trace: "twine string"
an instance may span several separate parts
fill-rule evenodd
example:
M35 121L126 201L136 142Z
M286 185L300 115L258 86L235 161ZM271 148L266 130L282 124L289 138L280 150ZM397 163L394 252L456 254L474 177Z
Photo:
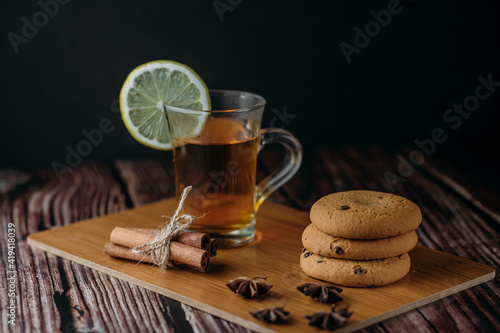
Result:
M173 216L169 218L168 216L161 216L167 218L167 221L158 227L154 238L152 242L137 246L132 249L132 253L150 254L155 264L159 266L163 271L167 268L173 268L174 266L169 258L170 246L172 239L176 237L179 233L191 225L195 218L194 216L187 214L180 214L183 206L188 194L192 190L192 186L188 186L183 191L176 210Z

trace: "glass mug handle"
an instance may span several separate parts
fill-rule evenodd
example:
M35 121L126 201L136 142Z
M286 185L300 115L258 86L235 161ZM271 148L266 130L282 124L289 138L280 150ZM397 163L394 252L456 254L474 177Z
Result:
M271 143L277 143L283 145L285 149L285 156L279 167L259 183L256 187L256 211L269 195L285 183L296 173L300 166L302 161L302 147L299 141L289 132L285 130L276 128L270 128L266 129L261 129L260 134L261 138L258 150L259 153L263 147Z

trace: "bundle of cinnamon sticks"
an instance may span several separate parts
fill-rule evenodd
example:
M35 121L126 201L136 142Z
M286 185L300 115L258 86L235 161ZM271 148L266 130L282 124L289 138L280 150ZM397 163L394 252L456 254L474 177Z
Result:
M184 266L204 272L207 270L210 258L216 255L218 247L216 239L211 239L209 235L204 233L188 232L183 231L171 240L170 247L169 258L175 266ZM150 243L154 240L157 229L115 227L110 236L110 242L107 242L104 249L104 253L110 256L154 264L154 262L150 254L134 253L131 249L135 247Z

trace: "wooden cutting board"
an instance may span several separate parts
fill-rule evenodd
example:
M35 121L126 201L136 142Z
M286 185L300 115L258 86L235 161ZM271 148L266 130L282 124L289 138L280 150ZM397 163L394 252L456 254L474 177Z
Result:
M162 222L161 215L173 215L176 203L173 198L159 202L114 214L35 233L28 237L29 244L68 259L138 285L241 325L257 331L300 332L315 332L316 328L309 326L305 315L322 310L328 310L330 305L320 303L305 296L296 290L295 286L315 280L303 274L299 266L299 256L302 250L301 239L302 230L309 224L308 213L273 203L263 203L257 217L257 239L249 245L231 249L220 250L217 256L212 258L208 272L202 273L183 270L170 270L162 273L157 267L109 257L103 254L103 248L114 226L155 228ZM423 247L416 247L410 254L412 262L410 273L403 279L391 285L373 288L344 288L342 295L345 299L339 306L348 305L354 313L340 332L350 332L392 317L494 278L495 273L492 267ZM225 285L229 280L240 276L268 276L268 281L274 285L269 294L256 300L246 300L232 293ZM289 323L282 325L265 324L253 318L248 312L264 308L271 304L282 307L291 312Z

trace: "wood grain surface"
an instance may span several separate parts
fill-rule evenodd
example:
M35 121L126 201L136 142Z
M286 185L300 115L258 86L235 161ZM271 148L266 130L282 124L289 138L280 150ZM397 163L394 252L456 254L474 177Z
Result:
M203 332L208 331L247 332L247 329L145 289L28 246L25 239L29 233L123 210L173 196L174 192L172 163L168 154L164 160L118 161L107 164L85 164L65 173L60 181L50 167L26 173L20 170L0 170L0 225L3 235L0 239L0 267L4 273L0 281L0 332L46 331L57 332L125 332L148 331ZM498 207L487 203L498 203L500 199L488 191L488 201L474 194L485 192L467 181L450 166L442 163L435 165L430 160L413 172L401 183L396 184L396 193L410 198L422 208L424 219L418 232L420 244L432 248L489 265L498 270L500 266ZM306 151L303 166L294 178L271 196L270 200L307 211L316 199L332 192L353 189L392 191L384 176L385 171L398 172L399 156L407 156L404 151L387 151L377 146L365 149L325 149ZM500 281L498 274L493 280L364 329L368 332L500 332ZM15 290L17 304L15 326L7 323L7 252L7 230L9 222L15 225L16 253L15 268L17 275ZM280 164L280 154L273 152L262 152L259 164L259 177L264 175Z
M154 228L162 222L161 216L172 216L178 202L173 198L160 201L137 208L35 233L28 236L28 244L89 267L143 287L257 331L301 332L316 331L314 327L309 327L305 315L320 311L326 311L331 305L319 303L304 296L296 290L296 286L317 281L304 274L299 267L299 256L302 250L301 233L310 222L308 214L289 207L268 202L263 204L257 215L257 236L251 244L231 249L221 249L205 274L186 270L171 270L163 272L151 265L139 264L105 255L102 250L115 226ZM340 308L349 305L349 309L354 312L347 324L339 332L350 332L406 312L412 309L474 286L494 278L494 269L486 265L427 248L419 246L410 252L412 264L409 274L398 282L378 288L344 288L343 296L345 301L337 304ZM267 295L254 300L244 300L227 289L225 284L231 280L242 276L248 277L265 276L275 286ZM266 308L271 305L275 307L285 306L291 317L285 325L267 325L250 316L250 312Z

